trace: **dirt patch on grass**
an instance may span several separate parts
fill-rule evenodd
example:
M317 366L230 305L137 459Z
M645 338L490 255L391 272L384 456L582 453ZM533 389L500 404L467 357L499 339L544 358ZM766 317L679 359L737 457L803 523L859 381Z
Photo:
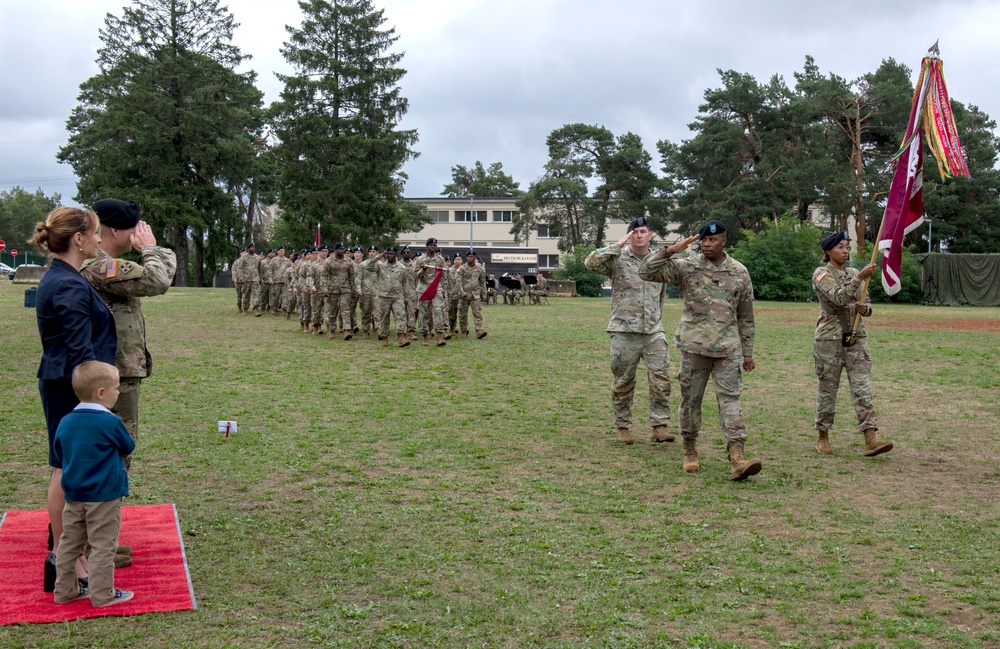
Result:
M904 321L899 320L879 321L879 327L931 330L962 331L1000 333L1000 320L980 319L944 319L946 320Z

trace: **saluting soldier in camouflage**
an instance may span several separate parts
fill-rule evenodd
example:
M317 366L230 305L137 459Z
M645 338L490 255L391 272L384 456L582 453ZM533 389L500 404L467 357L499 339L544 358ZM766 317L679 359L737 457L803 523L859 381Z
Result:
M404 245L401 252L402 257L400 261L406 270L404 289L404 302L406 310L406 317L407 335L410 340L416 340L416 323L418 312L416 285L416 272L413 264L412 251L408 245Z
M648 255L652 233L645 218L637 218L629 225L626 234L616 243L592 252L584 262L588 269L611 278L612 284L611 318L607 327L611 342L611 367L614 379L611 393L615 427L618 431L618 441L629 445L634 441L630 432L632 407L636 381L636 373L640 358L646 366L649 390L651 442L672 442L676 438L666 430L670 417L670 367L669 352L661 321L662 304L666 294L665 285L641 280L638 273L640 265Z
M345 256L345 247L342 241L335 245L334 256L329 258L324 262L323 271L330 296L327 308L328 337L332 339L335 335L334 329L338 316L344 327L344 341L352 340L354 330L350 328L351 318L350 310L353 298L359 293L355 262L351 257Z
M459 272L463 265L462 256L457 252L452 259L452 264L450 268L447 268L448 281L448 290L447 294L448 306L448 340L452 336L457 336L459 300L460 302L462 291L462 283L459 274Z
M231 275L237 295L238 313L245 316L249 311L251 307L251 302L250 298L251 294L250 289L244 278L244 260L248 254L246 248L240 249L240 255L231 265Z
M827 265L817 268L813 275L812 284L820 303L820 314L814 336L813 351L816 373L819 383L815 425L818 435L816 451L826 454L834 453L828 437L833 424L836 407L836 400L842 371L846 369L859 427L865 438L864 456L875 456L889 451L894 447L892 442L879 440L877 436L878 425L872 399L869 378L872 363L864 323L860 320L856 334L850 339L855 315L871 316L872 310L869 300L858 305L857 295L864 280L874 275L875 265L870 263L860 271L845 266L849 259L849 240L846 232L838 232L824 238L821 243Z
M442 276L432 299L423 301L419 299L432 283L439 272L446 272L444 259L438 252L437 238L428 238L426 246L426 252L415 260L414 265L416 276L416 291L418 299L418 319L421 329L422 339L422 345L427 346L430 329L434 328L437 346L446 345L444 336L447 325L447 319L445 311L445 294L444 277Z
M383 346L388 346L389 326L390 315L394 317L398 347L405 347L411 343L406 336L406 312L403 295L407 268L397 260L397 249L390 245L382 255L377 252L362 264L366 272L374 277L375 282L372 294L376 296L375 315L377 321L379 339L383 341Z
M313 335L319 335L323 333L322 329L324 322L329 294L328 281L325 270L324 265L328 258L329 250L325 244L320 247L314 264L310 267L307 282L311 299L311 319ZM327 327L333 326L333 322L328 322Z
M271 282L269 306L273 314L277 316L281 314L283 303L286 295L285 290L285 272L292 262L285 256L285 248L282 246L276 249L276 256L270 261L271 269Z
M459 285L459 295L458 310L459 326L463 337L467 337L469 333L468 324L468 312L471 307L473 315L473 321L477 339L483 339L487 334L483 325L481 302L480 296L486 292L486 274L483 266L476 263L477 259L474 250L469 250L466 256L466 263L457 269L457 278Z
M119 398L112 410L121 418L133 439L137 439L140 389L141 380L152 374L152 360L146 345L146 329L139 298L164 294L169 287L176 271L176 257L174 251L158 246L151 229L140 217L140 206L134 201L123 201L116 199L101 199L94 204L93 209L100 219L102 227L102 238L97 257L86 261L80 271L107 302L113 314L118 338L116 363L120 376ZM142 260L139 264L116 257L132 250L140 252ZM125 459L126 469L130 469L131 455Z
M743 454L746 431L741 409L742 371L751 372L755 367L753 356L754 333L753 290L750 276L745 267L725 253L726 225L714 220L706 224L698 234L650 254L639 267L639 277L646 281L669 282L678 287L683 298L683 309L675 339L681 354L681 366L678 378L681 390L680 426L684 442L684 471L698 471L696 440L701 427L702 400L709 376L713 378L722 428L732 468L730 480L742 480L761 471L762 463L758 458L746 459ZM675 256L700 237L702 253L683 258Z

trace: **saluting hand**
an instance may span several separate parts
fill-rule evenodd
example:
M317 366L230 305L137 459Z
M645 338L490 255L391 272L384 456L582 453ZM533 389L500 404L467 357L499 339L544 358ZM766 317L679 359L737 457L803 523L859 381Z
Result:
M679 241L669 246L664 249L668 254L672 255L677 254L685 250L693 243L699 239L700 235L696 234Z
M129 238L132 248L136 251L140 252L145 246L156 246L156 240L149 225L144 221L140 220Z
M629 243L633 234L634 230L626 233L617 243L620 247L624 247L626 243Z

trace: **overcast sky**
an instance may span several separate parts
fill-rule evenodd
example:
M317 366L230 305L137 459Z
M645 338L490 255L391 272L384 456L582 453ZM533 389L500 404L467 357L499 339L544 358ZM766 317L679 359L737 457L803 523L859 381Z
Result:
M384 0L387 26L395 26L407 71L401 85L411 107L401 127L418 129L420 157L407 165L407 197L439 196L453 165L498 162L525 188L540 175L546 156L545 137L557 127L575 122L604 125L617 135L631 130L641 136L658 172L657 140L684 140L706 89L719 86L718 68L750 73L762 81L777 72L790 84L809 53L823 72L853 78L874 70L890 56L915 70L927 48L939 37L946 79L953 99L977 105L995 119L1000 117L1000 1L846 0L813 3L800 0L686 0ZM1 0L0 5L0 190L15 186L61 193L64 203L73 204L76 187L71 167L55 162L56 150L67 141L65 123L75 103L80 83L96 73L95 57L106 12L121 16L125 0ZM255 70L267 103L276 100L280 87L273 72L290 72L278 51L287 36L283 25L298 25L301 15L296 0L230 0L228 7L239 23L234 42L253 58L245 65Z

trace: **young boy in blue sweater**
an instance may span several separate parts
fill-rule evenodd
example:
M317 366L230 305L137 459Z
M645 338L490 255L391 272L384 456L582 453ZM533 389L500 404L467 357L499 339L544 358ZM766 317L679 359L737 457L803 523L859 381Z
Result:
M131 600L135 594L114 588L114 561L120 530L122 497L129 495L124 458L134 450L135 444L120 418L109 411L119 397L119 373L115 366L97 361L88 361L77 366L72 375L72 386L81 403L60 422L54 441L54 456L63 470L61 482L66 501L63 513L64 529L58 545L54 602L63 604L89 597L93 606L107 606ZM79 586L74 567L78 557L82 555L88 542L91 547L89 559L89 590Z

